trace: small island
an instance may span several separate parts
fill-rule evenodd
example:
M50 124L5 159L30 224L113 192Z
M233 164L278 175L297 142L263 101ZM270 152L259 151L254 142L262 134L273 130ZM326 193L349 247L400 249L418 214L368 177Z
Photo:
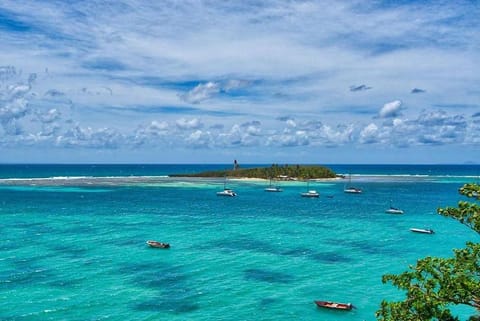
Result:
M175 177L220 177L243 178L269 179L282 180L296 180L317 179L334 178L338 176L330 169L326 167L317 165L280 165L274 164L269 167L241 168L235 165L233 170L224 170L208 171L191 174L173 174L168 176Z

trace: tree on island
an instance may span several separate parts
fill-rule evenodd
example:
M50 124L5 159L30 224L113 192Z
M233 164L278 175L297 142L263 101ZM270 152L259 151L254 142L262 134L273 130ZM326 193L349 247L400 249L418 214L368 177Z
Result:
M480 243L467 242L465 249L454 249L454 258L444 258L428 257L418 260L415 266L410 266L409 270L398 275L387 274L382 277L382 283L390 282L399 289L406 291L405 301L393 302L382 301L380 310L376 312L377 319L383 321L418 321L435 320L446 321L461 320L456 316L454 316L450 308L455 305L464 305L476 308L468 320L473 321L480 321ZM476 184L465 184L458 192L467 197L472 201L459 201L458 206L437 209L438 214L455 219L480 234L480 207L478 203L480 199L480 186Z
M271 167L264 167L242 168L237 163L233 163L237 165L235 170L220 170L189 174L171 174L168 176L175 177L181 176L186 177L244 177L251 178L274 179L293 178L297 179L328 178L335 178L336 174L330 169L324 166L312 165L306 165L288 166L288 164L281 166L273 163Z

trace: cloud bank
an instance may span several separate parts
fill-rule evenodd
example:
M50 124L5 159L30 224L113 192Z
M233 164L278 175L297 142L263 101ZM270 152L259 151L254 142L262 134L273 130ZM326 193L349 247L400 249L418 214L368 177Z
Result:
M100 3L90 0L63 4L35 1L7 1L0 3L0 37L0 147L29 149L40 161L45 147L57 150L68 149L73 156L77 150L121 150L134 154L140 150L147 154L152 148L219 152L238 149L248 155L264 148L279 155L293 148L316 154L318 149L328 148L334 155L338 149L395 147L402 148L449 146L459 152L466 146L478 148L478 104L480 93L476 85L480 82L478 6L471 2L451 4L444 2L390 4L380 3L321 1L284 1L270 0L257 5L247 2L172 1L148 2L133 0ZM416 148L410 155L415 160Z

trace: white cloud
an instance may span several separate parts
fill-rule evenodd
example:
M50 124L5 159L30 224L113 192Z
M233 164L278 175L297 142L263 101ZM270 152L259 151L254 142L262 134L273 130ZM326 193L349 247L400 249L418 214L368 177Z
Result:
M203 125L201 121L197 118L195 118L188 120L183 118L176 120L176 126L177 128L182 130L199 129L203 127Z
M186 141L187 145L196 148L210 148L212 139L210 133L206 131L197 130L193 132L186 138L185 142Z
M286 121L287 127L295 128L296 126L296 124L294 120L293 119L289 119Z
M220 92L220 88L219 84L212 82L206 82L208 83L198 85L188 92L184 94L180 95L180 97L187 102L195 104L199 103L205 100L210 98L216 94Z
M51 108L48 112L44 113L38 113L38 116L41 122L46 124L51 123L60 119L61 115L61 114L57 109L53 108L52 110Z
M190 146L217 148L228 146L338 146L348 144L381 144L407 147L434 144L478 144L478 123L461 115L475 113L479 97L477 85L480 81L479 53L477 17L478 8L467 1L461 4L411 3L385 6L377 3L314 1L300 2L270 1L254 6L249 2L161 1L163 3L125 0L106 5L93 1L74 2L59 6L55 3L7 1L3 5L15 20L20 17L27 27L22 33L1 29L0 60L7 65L0 66L0 117L2 144L47 144L56 138L65 146L85 146L103 148L148 144ZM442 104L467 106L445 112L432 111L430 106ZM420 95L411 95L411 88L428 88ZM76 125L67 124L68 118Z
M96 148L114 149L120 147L125 140L125 136L114 129L109 128L93 129L88 127L84 128L76 125L60 136L56 137L56 145L63 147L73 147Z
M360 133L359 142L363 144L368 144L377 143L379 140L379 130L378 126L373 123L371 123L364 128L363 128L361 132Z
M402 109L402 102L398 100L396 100L385 104L384 105L379 112L379 117L382 118L387 118L396 117L400 116L400 112Z

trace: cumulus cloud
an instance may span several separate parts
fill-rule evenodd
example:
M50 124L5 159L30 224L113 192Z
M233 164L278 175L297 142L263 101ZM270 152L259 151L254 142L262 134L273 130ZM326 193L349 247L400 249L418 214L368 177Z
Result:
M261 132L261 122L257 121L250 121L252 122L248 122L241 124L241 126L248 135L255 136L259 136Z
M211 132L199 130L196 130L190 134L185 140L188 145L188 146L196 148L207 148L211 147L212 141L212 137L210 133Z
M346 144L351 142L353 137L354 126L350 124L351 125L344 125L342 124L335 127L323 126L322 130L323 130L325 140L325 144L330 147L335 147L341 145Z
M249 86L251 82L246 80L233 79L229 79L231 80L227 80L222 86L222 89L227 92L238 89L243 88Z
M363 128L361 132L360 133L359 142L363 144L368 144L377 143L379 140L378 136L379 130L378 126L373 123L371 123L364 128Z
M199 84L192 89L185 93L178 95L182 100L189 103L196 104L200 103L205 100L207 100L216 96L220 93L229 93L236 90L243 88L250 85L251 81L236 79L230 79L225 81L211 81L204 83Z
M289 147L304 146L309 145L310 142L309 137L306 131L298 130L300 131L295 131L291 133L287 133L278 135L273 135L268 138L267 142L267 146L274 146Z
M93 129L89 127L83 128L77 124L61 135L56 138L56 145L62 147L73 147L96 148L115 149L122 145L125 140L125 136L119 133L117 130L110 128Z
M287 127L294 128L297 126L295 121L292 119L287 119L286 122Z
M26 116L30 112L29 103L29 93L31 88L29 85L19 84L14 85L9 85L1 92L0 101L0 124L2 125L3 129L7 135L18 135L22 132L20 120Z
M400 100L396 100L385 104L384 105L379 112L379 117L382 118L389 118L396 117L400 116L402 108L402 103Z
M0 81L4 82L10 80L18 75L15 67L13 66L0 66Z
M393 145L399 147L430 145L462 144L465 143L475 141L475 135L466 133L473 124L468 124L463 115L450 115L442 111L425 111L418 115L418 117L413 119L404 119L396 118L389 122L385 122L379 125L372 123L362 129L359 135L359 143L366 144L376 144ZM466 137L469 137L467 141Z
M193 104L197 104L212 97L220 92L220 84L213 82L206 82L208 83L198 85L191 90L186 93L179 95L180 98L185 101Z
M61 114L57 109L53 108L54 109L51 109L45 113L38 113L37 111L37 116L42 123L47 124L52 123L60 119L61 115Z
M182 130L199 129L203 127L203 123L197 118L195 118L188 120L183 118L176 120L176 126L177 128Z

